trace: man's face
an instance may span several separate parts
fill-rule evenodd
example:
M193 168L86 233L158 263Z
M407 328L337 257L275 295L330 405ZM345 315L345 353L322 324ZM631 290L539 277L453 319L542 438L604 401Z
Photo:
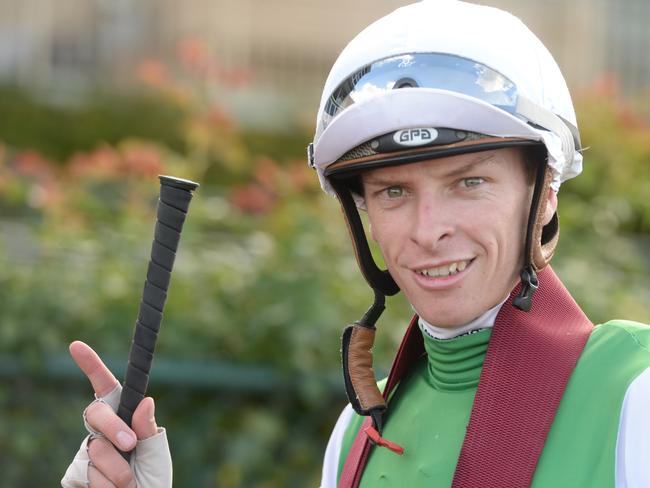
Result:
M453 327L465 324L505 299L517 282L523 262L524 241L532 190L523 162L523 152L517 147L455 156L406 165L370 170L361 175L373 239L378 243L389 271L419 315L431 324L443 327ZM545 216L550 220L556 200L549 194Z

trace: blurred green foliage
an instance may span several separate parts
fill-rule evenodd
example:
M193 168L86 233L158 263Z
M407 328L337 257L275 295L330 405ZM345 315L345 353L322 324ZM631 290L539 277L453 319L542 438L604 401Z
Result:
M289 385L274 392L239 390L220 391L157 383L155 363L150 393L157 398L157 420L169 429L177 486L262 487L317 486L321 459L329 431L344 402L342 386L333 392L329 378L339 374L339 334L344 325L360 316L373 298L357 269L337 203L321 194L316 177L300 157L310 133L258 134L243 132L219 107L220 92L205 91L205 85L215 80L194 76L187 80L170 79L149 65L146 79L154 89L140 102L114 98L109 112L126 115L121 119L91 108L70 112L42 107L36 101L17 96L11 101L20 121L10 129L0 124L0 218L2 222L0 248L0 357L20 358L24 368L17 374L0 359L0 468L5 486L56 486L84 434L79 415L92 396L82 377L64 379L43 373L44 358L65 355L68 342L78 338L94 346L102 356L126 359L152 238L158 174L172 174L196 180L202 184L193 201L177 259L157 355L168 360L209 360L274 369ZM650 125L633 117L612 93L599 88L577 99L585 153L585 175L563 186L560 196L562 236L554 267L595 322L616 317L650 322L650 203ZM386 370L411 311L401 296L391 299L381 320L377 356L380 370ZM39 128L48 126L69 137L45 137Z
M65 354L70 340L81 339L94 346L103 357L126 358L146 268L154 224L158 174L173 174L202 182L193 202L176 263L157 356L171 360L215 360L276 370L287 384L276 392L237 390L220 391L156 384L155 365L150 393L157 398L159 422L168 427L178 486L316 486L327 434L344 403L342 386L332 391L332 374L338 379L338 338L342 327L362 314L372 298L357 270L336 202L322 197L315 175L297 155L302 156L308 135L303 131L292 136L245 133L201 90L183 90L167 84L157 89L160 112L179 111L174 139L126 137L109 144L103 131L87 136L80 149L57 161L32 132L34 150L6 143L0 149L0 216L3 230L0 242L0 357L21 358L24 368L18 377L0 361L0 374L6 378L0 391L0 452L0 469L7 486L53 486L61 477L83 435L79 414L90 398L90 388L79 374L77 382L43 375L44 358ZM394 307L385 319L401 323L405 308ZM379 345L388 359L390 344L400 332L396 330ZM135 134L146 133L148 121L145 116ZM24 121L25 134L32 127ZM25 468L38 462L38 469ZM67 129L62 117L60 130Z
M554 266L578 302L596 323L615 318L624 318L650 323L650 198L650 123L636 115L633 108L623 103L618 91L616 80L608 76L604 76L594 83L593 89L580 95L576 101L585 159L583 175L562 185L559 196L559 212L562 231Z
M76 108L56 106L40 100L25 90L14 86L0 86L0 133L4 142L16 148L24 150L35 150L54 161L63 162L79 150L91 150L100 142L115 144L126 138L136 137L163 143L177 150L183 150L182 141L178 132L178 124L182 114L178 107L172 104L161 104L158 96L150 96L145 93L129 94L97 93L80 102Z

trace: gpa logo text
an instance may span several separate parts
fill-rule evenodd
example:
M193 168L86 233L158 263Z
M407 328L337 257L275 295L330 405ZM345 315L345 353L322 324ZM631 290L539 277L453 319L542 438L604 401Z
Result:
M393 135L394 142L403 146L419 146L431 143L433 141L438 137L438 131L434 128L414 128L410 129L406 129L398 131Z

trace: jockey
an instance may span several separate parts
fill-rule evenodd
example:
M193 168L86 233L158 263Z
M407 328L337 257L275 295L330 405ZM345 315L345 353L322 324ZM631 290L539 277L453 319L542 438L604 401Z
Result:
M572 101L560 69L544 45L520 20L504 11L454 0L427 0L398 9L365 29L346 46L331 69L322 94L314 139L308 148L309 164L317 171L323 190L339 198L362 274L376 295L368 314L344 331L342 349L345 384L350 403L341 415L328 444L323 467L322 488L358 486L551 487L650 486L650 422L643 413L650 405L650 328L621 320L593 326L548 265L558 241L557 193L562 183L582 171L581 145ZM416 314L406 333L388 379L376 385L371 350L385 296L403 291ZM380 269L369 250L368 237L376 242L388 270ZM369 226L365 229L359 213L366 213Z
M650 327L621 319L592 325L549 266L559 238L557 195L561 184L582 172L581 144L572 101L563 76L548 50L518 19L501 10L453 0L426 0L397 10L366 28L345 47L328 75L318 112L316 132L307 154L324 190L338 198L348 225L360 270L376 296L370 310L343 333L342 353L345 387L350 403L341 414L328 443L323 464L322 488L378 487L533 488L633 488L650 487ZM172 464L165 429L156 424L153 398L144 398L135 411L130 428L115 413L122 387L90 347L74 341L70 353L93 385L96 398L83 413L88 434L62 480L63 488L111 486L165 488L172 486ZM415 311L387 379L377 382L372 367L372 348L385 297L402 291ZM368 240L376 243L387 269L376 264ZM133 453L127 462L116 448Z

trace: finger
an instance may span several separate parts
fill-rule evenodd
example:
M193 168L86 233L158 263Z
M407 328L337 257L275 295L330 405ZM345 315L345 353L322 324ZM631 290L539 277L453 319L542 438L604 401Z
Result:
M145 397L140 403L134 412L132 419L132 430L136 433L138 440L143 440L158 434L158 428L155 419L155 406L153 398L149 397Z
M110 442L103 438L91 440L88 450L88 454L93 465L106 479L119 488L135 486L134 476L128 463Z
M92 429L103 434L116 446L124 451L129 451L134 448L137 440L135 433L129 428L123 420L119 418L115 412L107 404L100 402L94 402L86 410L86 421Z
M79 367L89 379L97 396L104 396L114 389L118 382L114 376L101 360L94 350L84 343L80 341L75 341L70 344L69 349L71 356Z
M93 466L89 466L88 471L88 484L89 488L115 488L115 485L108 480L98 469Z

